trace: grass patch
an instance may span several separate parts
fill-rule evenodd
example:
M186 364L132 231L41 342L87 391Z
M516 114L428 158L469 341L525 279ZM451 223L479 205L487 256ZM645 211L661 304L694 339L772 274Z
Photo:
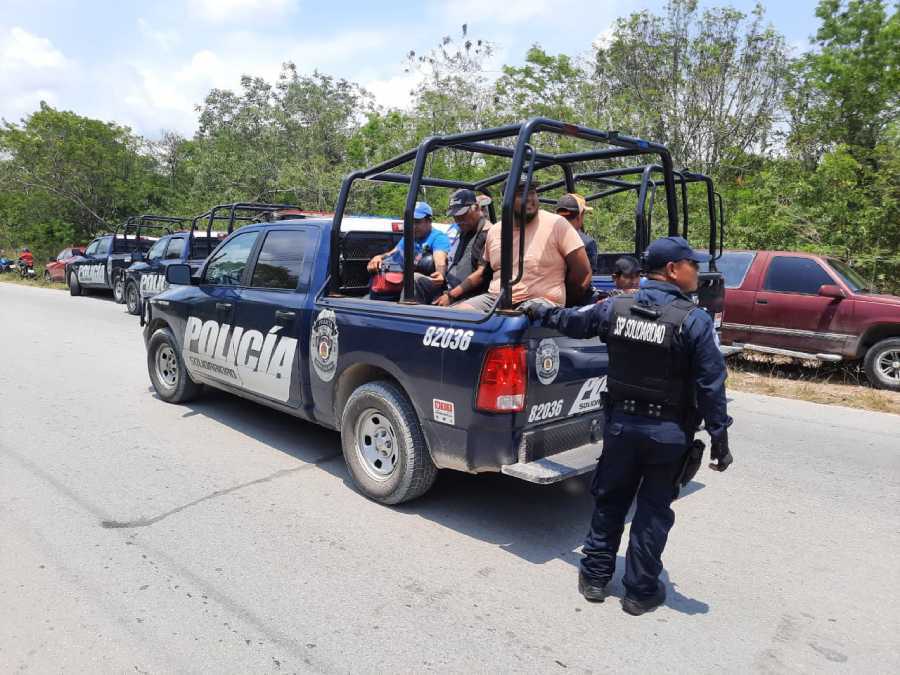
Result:
M10 283L27 286L46 288L51 288L59 290L68 290L68 286L61 282L45 282L40 276L33 279L27 279L23 278L17 273L7 273L0 274L0 282Z
M747 353L727 359L729 374L728 387L737 390L855 408L900 415L900 392L878 390L869 386L859 364L827 363L794 360L784 357Z

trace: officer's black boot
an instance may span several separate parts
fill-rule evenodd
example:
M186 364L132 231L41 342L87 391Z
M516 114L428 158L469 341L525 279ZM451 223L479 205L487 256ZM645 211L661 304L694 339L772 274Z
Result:
M599 585L587 578L581 572L579 573L578 588L579 592L590 602L603 602L607 595L606 585Z
M657 592L648 598L641 599L633 597L627 594L623 598L621 603L624 611L630 615L637 616L652 611L665 602L666 596L666 590L664 585L660 582L658 582Z

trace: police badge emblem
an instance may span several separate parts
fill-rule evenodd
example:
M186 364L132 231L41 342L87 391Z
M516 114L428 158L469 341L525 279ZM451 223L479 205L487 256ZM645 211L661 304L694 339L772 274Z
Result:
M331 381L335 375L339 349L338 337L339 333L334 312L327 309L321 311L314 322L310 337L310 351L313 368L321 380L325 382Z
M544 385L548 385L554 382L559 372L559 349L557 343L551 338L546 338L539 343L536 354L536 370L539 381Z

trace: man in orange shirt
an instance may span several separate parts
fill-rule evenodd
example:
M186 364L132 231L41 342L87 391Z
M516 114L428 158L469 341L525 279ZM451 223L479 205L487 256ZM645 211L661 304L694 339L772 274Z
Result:
M539 208L537 185L533 183L525 198L524 269L521 279L512 287L512 302L514 306L531 299L543 298L557 305L565 306L567 297L582 299L591 283L591 269L582 240L566 219ZM471 289L481 287L487 268L494 272L488 292L455 304L453 308L489 311L500 294L501 234L501 223L497 223L488 230L484 253L485 263L449 293L439 298L437 304L446 305L458 299ZM520 216L524 187L524 181L515 186L513 236L513 263L512 278L518 277Z

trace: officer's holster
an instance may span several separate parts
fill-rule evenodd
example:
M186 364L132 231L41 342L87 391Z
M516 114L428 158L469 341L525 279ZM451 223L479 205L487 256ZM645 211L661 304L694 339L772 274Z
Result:
M705 448L705 444L696 438L689 447L684 459L681 470L678 475L676 487L680 492L680 488L685 487L694 477L697 473L702 462L702 459Z

